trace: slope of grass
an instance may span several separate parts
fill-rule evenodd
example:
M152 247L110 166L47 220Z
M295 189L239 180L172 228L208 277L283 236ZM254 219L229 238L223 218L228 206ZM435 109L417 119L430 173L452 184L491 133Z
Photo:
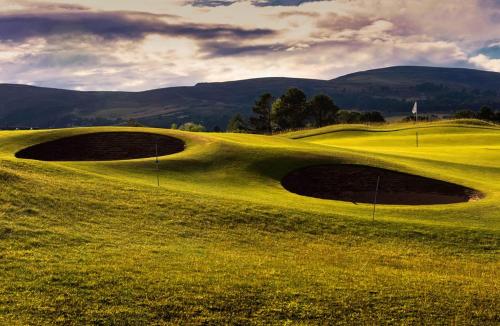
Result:
M422 146L414 148L415 127L411 125L332 127L277 136L230 134L188 133L163 129L103 128L0 132L0 279L0 324L83 323L285 323L424 323L495 324L499 322L498 245L500 221L500 131L497 127L458 123L417 125ZM375 223L371 221L371 205L323 200L288 193L280 186L280 178L295 168L311 164L340 163L368 164L438 178L476 188L487 195L483 200L462 204L423 206L378 206ZM160 187L156 186L156 171L153 159L106 162L42 162L16 159L13 153L29 145L73 134L108 130L138 130L168 134L186 140L187 148L184 152L160 158Z

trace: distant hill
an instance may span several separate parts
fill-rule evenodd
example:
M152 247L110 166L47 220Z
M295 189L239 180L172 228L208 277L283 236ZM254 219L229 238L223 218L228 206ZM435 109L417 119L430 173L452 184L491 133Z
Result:
M331 81L338 96L337 102L348 107L355 107L366 110L373 108L388 114L407 113L408 109L408 103L418 99L423 112L449 113L461 108L478 109L482 104L500 108L500 73L470 69L405 66L400 66L359 72L340 77Z
M279 97L288 87L300 87L310 96L319 93L330 95L340 107L348 109L381 111L385 116L407 114L414 100L419 100L421 113L450 113L461 108L477 109L484 104L500 109L500 73L468 69L401 66L358 72L330 80L323 80L288 78L263 78L215 83L202 83L189 87L173 87L140 92L85 92L45 88L22 85L0 84L0 128L13 127L34 127L38 128L76 126L81 125L100 125L119 124L131 119L153 126L169 126L172 122L181 123L188 121L200 122L211 128L217 125L224 128L230 117L237 113L250 116L253 102L262 92L269 92Z

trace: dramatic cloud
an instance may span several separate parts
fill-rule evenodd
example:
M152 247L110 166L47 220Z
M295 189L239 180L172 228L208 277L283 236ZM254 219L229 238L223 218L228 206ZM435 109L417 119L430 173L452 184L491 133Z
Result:
M260 77L281 76L328 79L350 72L396 65L422 65L478 68L500 72L500 40L498 34L500 22L500 3L496 0L480 0L436 2L432 0L413 1L401 0L345 0L323 1L247 0L149 0L141 2L132 0L111 1L83 0L68 1L0 0L0 82L20 83L87 90L141 90L165 86L188 85L204 81L219 81Z
M187 4L197 7L212 7L225 6L229 6L238 1L232 0L195 0L193 1L188 1Z
M28 8L32 10L44 11L51 10L89 10L90 8L86 6L75 4L57 3L40 1L20 0L12 0L11 3L15 3L16 5L24 8Z
M203 51L207 53L206 57L209 58L219 57L236 56L240 56L262 54L268 54L271 52L283 51L286 47L282 45L239 45L230 43L220 42L210 43L212 42L203 44Z
M252 2L254 5L259 6L265 7L266 6L299 6L303 4L312 2L329 1L333 1L331 0L256 0Z
M299 6L305 3L325 1L333 1L331 0L251 0L252 5L257 6L263 7L272 6ZM248 2L248 0L193 0L186 3L196 7L208 7L229 6L235 3L240 2Z
M91 34L108 40L117 39L143 39L146 35L153 34L188 37L198 39L229 38L235 38L239 39L259 37L274 34L270 29L245 29L221 25L183 24L170 24L165 22L158 15L139 13L115 12L79 12L36 13L22 13L0 14L0 40L17 42L24 41L29 38L69 34Z

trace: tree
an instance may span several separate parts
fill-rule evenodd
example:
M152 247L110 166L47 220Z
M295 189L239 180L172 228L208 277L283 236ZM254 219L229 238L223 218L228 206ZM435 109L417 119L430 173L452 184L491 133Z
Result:
M479 119L489 121L493 121L495 118L495 114L492 109L486 106L482 106L477 116L478 118Z
M265 132L272 133L272 112L273 96L269 93L263 93L260 97L255 103L252 110L256 115L250 118L250 123L254 130L258 132Z
M339 108L335 105L333 101L330 97L326 95L321 94L313 97L313 98L308 104L308 113L314 120L316 127L320 127L324 126L328 124L332 124L336 122L336 116L339 110Z
M372 112L366 112L362 114L361 119L362 122L366 122L381 123L385 122L385 119L380 112L374 111Z
M283 107L281 103L281 98L278 98L273 102L271 112L271 122L272 130L277 130L284 129L288 128L288 123L285 118L284 120L284 115L281 111L283 110Z
M339 123L347 124L360 123L362 118L362 117L361 113L353 111L348 111L342 110L338 112L337 119Z
M476 113L470 110L461 110L463 111L459 111L454 114L454 117L458 119L471 119L476 118Z
M236 114L229 122L227 127L227 131L232 132L243 132L248 131L248 127L246 123L240 114Z
M293 129L303 127L304 123L306 104L306 96L304 92L297 88L290 88L277 100L273 103L272 112L273 123L280 129Z
M178 129L178 125L176 123L172 123L170 129Z
M193 132L201 132L205 131L205 127L203 125L192 122L186 122L179 127L179 130L181 130Z

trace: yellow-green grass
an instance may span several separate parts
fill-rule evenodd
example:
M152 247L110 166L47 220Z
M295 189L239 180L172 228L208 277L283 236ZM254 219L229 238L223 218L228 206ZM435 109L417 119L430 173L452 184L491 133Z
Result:
M500 322L499 305L500 300L498 246L500 223L500 128L470 120L453 122L418 124L395 124L379 126L336 126L272 136L216 133L192 133L160 129L132 128L82 128L54 130L0 132L0 286L0 324L81 323L123 324L168 323L314 323L495 324ZM371 205L316 199L292 194L281 188L280 179L294 168L321 163L344 163L367 164L437 178L475 188L486 194L483 200L451 205L410 206L378 205L374 223ZM155 158L108 162L44 162L16 159L14 153L27 146L49 140L81 133L117 130L154 132L176 136L186 141L187 147L184 152L160 158L160 187L156 186ZM419 148L415 148L415 134L418 130L420 141Z

